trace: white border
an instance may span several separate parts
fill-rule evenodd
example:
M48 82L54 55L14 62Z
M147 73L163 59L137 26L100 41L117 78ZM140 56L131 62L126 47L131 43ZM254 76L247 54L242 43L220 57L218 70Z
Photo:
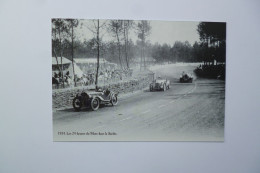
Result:
M260 138L260 115L259 69L260 61L259 55L260 25L260 2L256 0L246 1L226 1L222 0L214 1L201 0L197 1L155 0L132 1L112 0L108 1L104 0L88 1L79 0L69 1L59 1L44 0L28 1L0 1L0 8L0 53L1 61L0 65L1 83L0 87L1 105L0 137L1 141L0 148L0 172L47 172L51 173L62 172L122 172L126 173L139 172L213 172L259 172ZM52 142L52 126L51 93L50 79L51 73L51 36L50 31L51 19L55 17L88 18L106 18L139 19L182 21L220 21L227 22L227 73L226 94L225 143L205 142Z

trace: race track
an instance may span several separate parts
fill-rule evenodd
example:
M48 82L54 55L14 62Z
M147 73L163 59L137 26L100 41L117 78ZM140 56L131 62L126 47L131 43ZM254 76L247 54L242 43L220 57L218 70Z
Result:
M53 129L54 141L224 141L224 115L225 93L225 81L214 79L206 79L196 78L193 83L178 83L178 75L183 71L193 72L194 66L183 66L174 68L171 66L154 69L156 74L169 79L171 82L170 89L164 92L163 91L151 92L147 89L135 93L120 97L119 102L117 106L105 106L96 111L92 111L84 109L80 112L76 112L72 109L53 112Z

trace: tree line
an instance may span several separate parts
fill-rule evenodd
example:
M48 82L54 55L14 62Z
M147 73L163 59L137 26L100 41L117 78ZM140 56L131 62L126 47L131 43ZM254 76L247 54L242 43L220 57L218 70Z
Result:
M142 51L141 60L144 55L145 40L149 33L151 27L149 21L141 21L136 24L136 23L131 20L111 20L101 23L99 19L93 20L91 25L85 26L82 22L80 27L86 27L94 36L87 41L80 41L76 37L75 32L75 28L79 27L80 20L74 19L52 19L52 56L56 58L57 65L62 76L60 77L63 79L63 67L62 62L64 56L72 60L73 76L75 76L74 66L74 57L82 58L93 57L97 57L96 82L98 81L99 67L99 61L100 57L105 57L108 61L115 62L120 65L121 69L130 69L130 60L134 57L133 53L134 49L133 50L134 45L131 39L129 39L129 34L130 30L134 28L139 38L142 43L141 47ZM114 39L110 42L106 42L102 41L102 35L100 34L101 30L105 30ZM59 64L58 60L59 56L61 60ZM74 82L76 86L75 77L74 78ZM64 80L63 80L63 84L64 86Z
M97 57L97 53L99 52L100 56L111 62L119 64L121 68L130 68L130 63L139 58L141 62L145 65L146 60L153 60L158 63L162 63L166 62L170 63L181 62L194 62L209 61L212 57L212 55L216 57L219 62L225 62L225 49L226 45L225 42L226 38L225 31L225 23L207 22L201 22L198 26L197 30L200 36L200 42L196 42L192 45L187 41L182 42L178 40L171 45L167 44L161 44L157 43L153 44L149 43L149 35L151 32L151 24L147 21L139 21L139 22L128 20L110 20L104 24L103 23L101 28L106 31L107 34L111 35L113 39L109 41L103 41L101 36L97 36L97 25L93 20L93 26L87 26L90 31L94 33L94 37L87 40L81 41L74 36L73 32L73 28L78 27L79 20L75 19L53 19L53 26L52 53L54 57L58 56L62 57L64 56L72 60L73 57L82 58L90 58ZM130 30L134 30L138 37L138 39L135 43L129 36Z
M226 23L222 22L200 22L197 30L199 34L200 38L200 47L202 48L201 55L203 57L202 60L207 64L214 61L218 62L222 62L221 63L226 61Z
M61 64L62 64L62 58L65 57L73 61L74 57L81 58L85 58L96 57L98 62L101 56L108 61L117 63L121 69L129 69L134 62L139 62L140 68L145 67L149 61L156 63L196 62L211 62L214 58L219 62L225 62L226 56L226 23L208 22L200 22L198 26L197 31L200 37L200 41L196 42L192 45L187 41L175 41L172 45L155 43L153 44L149 42L149 37L152 31L152 28L149 21L144 20L140 21L126 20L93 20L87 26L82 20L74 19L52 19L52 56L56 58L57 64L61 72L63 71L62 66L58 64L58 60L57 57L61 57ZM93 35L93 37L81 41L75 34L75 29L81 27L86 27ZM104 41L100 31L102 31L109 35L112 39L109 41ZM135 33L138 39L134 42L130 37L129 39L130 32ZM99 65L97 62L97 75L98 73Z
M82 58L97 57L101 56L106 58L107 60L118 63L121 68L130 68L130 59L137 55L132 54L135 51L136 47L131 39L129 39L129 34L130 30L135 30L137 34L139 39L143 42L141 48L144 48L145 40L149 33L150 27L150 23L147 21L141 21L137 23L131 20L113 20L105 21L101 25L99 20L93 20L92 26L83 26L93 33L93 37L87 40L81 41L75 37L75 35L73 32L73 28L79 27L80 20L74 19L52 19L52 53L53 57L66 57L72 60L74 56L78 58ZM100 34L100 30L105 30L113 39L108 42L104 42Z

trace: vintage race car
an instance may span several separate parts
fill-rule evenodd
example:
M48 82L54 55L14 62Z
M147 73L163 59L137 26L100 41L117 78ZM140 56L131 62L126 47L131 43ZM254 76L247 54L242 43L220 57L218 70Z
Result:
M118 103L118 97L117 99L118 94L108 90L93 92L88 93L83 90L81 93L77 94L75 98L73 100L73 107L75 110L76 111L80 111L83 106L89 108L94 111L95 111L96 109L97 111L101 104L102 105L112 104L112 106L117 105Z
M170 81L166 79L163 79L159 78L155 80L150 84L150 91L160 90L165 91L170 88Z
M183 72L181 76L180 77L180 82L184 82L182 83L187 82L188 82L192 83L193 79L193 78L192 74Z

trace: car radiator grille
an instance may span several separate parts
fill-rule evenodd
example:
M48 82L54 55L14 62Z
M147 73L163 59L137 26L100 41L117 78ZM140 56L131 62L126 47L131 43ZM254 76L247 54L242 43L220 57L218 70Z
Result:
M160 88L160 84L156 83L155 86L155 88Z

